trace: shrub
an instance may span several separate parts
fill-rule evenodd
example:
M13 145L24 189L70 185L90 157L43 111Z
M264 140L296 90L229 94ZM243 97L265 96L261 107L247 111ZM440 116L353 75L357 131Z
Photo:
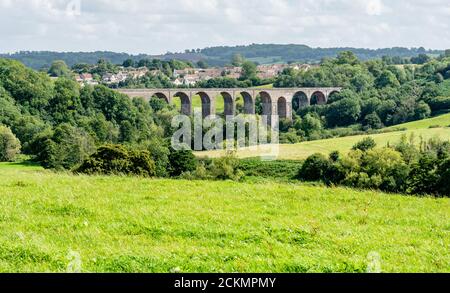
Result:
M197 161L194 155L191 150L181 150L177 151L172 148L170 149L169 160L170 165L169 168L169 172L171 176L179 176L186 172L192 172L196 169L197 165Z
M369 137L365 138L356 144L352 149L355 150L367 151L372 149L376 147L376 143L373 138Z
M169 158L170 152L169 148L163 140L154 138L144 144L143 148L149 151L156 166L156 176L161 177L165 177L169 176L169 170L170 165Z
M381 129L383 126L382 122L378 115L375 113L371 113L366 116L364 120L364 125L366 129Z
M439 97L435 97L428 99L427 98L427 102L433 112L450 109L450 97L437 96Z
M201 162L196 168L196 170L192 172L187 172L183 173L180 177L183 179L190 180L204 180L213 179L211 175L211 173L206 167L204 162Z
M146 177L150 177L154 176L156 172L155 164L151 157L150 153L147 151L129 151L120 145L106 145L101 147L92 155L86 160L83 163L76 171L77 172L87 174L103 174L107 175L116 174L137 175Z
M450 177L450 159L447 159L440 165L438 169L438 173L440 176L437 183L437 190L440 195L446 196L450 196L450 186L448 182Z
M62 124L57 127L53 133L51 132L42 133L34 144L34 148L39 148L38 154L36 159L46 168L59 169L71 169L81 164L95 149L94 139L82 129L74 127L68 124Z
M308 157L300 169L297 177L302 180L309 181L319 181L324 179L324 174L326 174L330 164L326 157L322 154L315 154L309 157Z
M406 191L406 184L409 170L402 157L401 153L389 148L384 148L380 149L371 149L362 157L361 164L361 169L372 178L371 186L364 186L367 188L375 188L392 192L402 192Z
M8 161L6 162L14 161L15 158L20 152L21 145L20 142L12 132L10 128L6 127L0 125L0 160L1 162Z
M150 152L146 151L131 151L130 153L130 157L129 161L130 161L129 173L135 175L137 175L145 177L152 177L156 175L156 168L155 163L152 158Z
M212 175L215 179L224 180L239 180L243 177L244 173L239 169L240 163L239 159L233 154L230 153L225 156L221 158L214 160L211 167L211 171Z
M436 185L439 179L439 173L437 173L437 168L436 163L437 157L431 153L423 154L418 161L412 165L412 169L409 178L409 192L415 194L432 194L435 189L436 191Z

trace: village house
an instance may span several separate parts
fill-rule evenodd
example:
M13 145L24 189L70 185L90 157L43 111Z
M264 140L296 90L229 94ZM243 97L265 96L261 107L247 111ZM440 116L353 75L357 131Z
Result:
M258 73L258 77L262 79L266 79L273 78L279 75L284 69L289 67L289 65L285 64L273 64L271 65L260 65L257 67Z
M149 71L150 70L146 67L141 67L139 68L134 69L129 69L125 71L130 78L134 79L138 79L146 75ZM160 71L158 70L153 70L158 72ZM154 75L156 75L155 73Z
M98 82L94 80L93 75L89 73L84 73L77 75L76 78L75 78L78 83L83 86L86 85L98 85Z
M222 70L222 71L221 75L229 78L233 78L238 79L242 74L242 67L224 67Z

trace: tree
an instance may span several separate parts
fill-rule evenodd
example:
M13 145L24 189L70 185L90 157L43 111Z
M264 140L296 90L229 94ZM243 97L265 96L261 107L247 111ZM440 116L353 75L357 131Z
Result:
M430 61L431 57L426 54L420 54L416 57L411 58L411 62L414 64L424 64Z
M445 58L450 57L450 49L446 49L444 53L444 57L447 57Z
M346 99L341 100L330 105L326 115L327 122L329 126L333 127L334 126L346 126L352 124L356 122L360 116L361 112L361 107L359 101L354 99L344 98Z
M250 61L245 61L242 65L242 73L240 79L243 80L251 80L257 78L257 68L256 64Z
M317 131L319 131L323 128L321 120L319 118L315 117L311 114L307 114L302 120L301 125L301 129L309 136L313 133Z
M369 129L381 129L383 126L383 124L381 120L377 114L376 113L372 113L367 115L366 116L364 119L364 126Z
M376 147L376 143L373 138L369 137L368 137L366 138L365 138L353 146L352 150L360 150L364 152L375 148Z
M415 109L415 119L420 120L428 118L431 116L431 109L429 105L423 101L420 101L417 105Z
M13 161L20 152L21 146L20 142L12 132L10 128L0 125L0 162L8 162Z
M200 68L205 69L209 67L208 63L204 60L201 60L197 62L197 66Z
M440 176L440 178L437 183L437 190L440 195L446 196L450 196L450 186L448 183L448 178L450 178L450 158L448 158L440 164L439 168L438 173ZM450 49L449 51L449 56L450 54Z
M152 97L149 102L150 105L152 109L156 112L158 112L167 107L167 103L162 99L157 97Z
M439 178L437 159L435 155L431 153L426 153L420 156L419 161L412 165L412 169L410 173L408 187L409 185L409 192L415 194L433 194L436 189L436 185L438 184Z
M67 65L64 61L60 60L57 60L53 62L48 72L52 77L63 77L70 78L71 74L71 72Z
M56 123L62 123L69 122L74 123L77 114L82 114L82 103L81 105L79 86L75 81L69 79L63 78L59 78L55 83L55 94L52 99L50 99L48 106L48 110L51 115Z
M73 126L69 124L62 124L55 128L54 133L44 135L40 140L41 148L37 158L43 165L44 167L52 169L65 169L69 170L80 164L95 150L95 146L93 138L84 130Z
M362 157L361 163L362 171L368 175L370 179L370 183L364 187L367 188L378 188L385 191L398 192L405 192L406 189L407 179L409 173L409 169L406 165L400 153L391 148L381 148L379 149L369 149Z
M133 59L127 59L123 62L122 66L127 68L132 67L134 67L136 63L135 62Z
M242 65L244 61L244 57L243 59L242 55L235 53L237 54L233 54L232 59L232 65L238 67Z
M378 88L391 87L399 87L400 85L399 81L398 81L396 76L392 72L388 70L384 70L380 76L376 79L375 83Z
M438 84L442 83L444 80L444 76L440 73L436 73L435 78L435 82Z
M151 156L155 163L156 171L156 176L161 177L167 177L169 174L170 161L169 160L170 151L167 145L167 143L160 138L155 137L150 140L144 143L143 147L150 152Z
M355 91L360 93L365 91L371 88L372 87L374 82L373 77L372 78L369 74L365 74L361 73L353 77L351 81L350 81Z
M337 59L336 58L336 63L341 65L344 64L355 65L359 63L359 61L357 57L353 52L349 51L345 51L340 53L339 52Z

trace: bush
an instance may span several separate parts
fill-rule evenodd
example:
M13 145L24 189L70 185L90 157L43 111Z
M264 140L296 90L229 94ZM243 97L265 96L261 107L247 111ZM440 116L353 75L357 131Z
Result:
M186 172L181 175L182 180L183 179L190 180L204 180L213 179L211 175L211 173L206 167L204 162L201 162L196 168L196 170L192 172Z
M427 98L427 102L433 112L450 109L450 97L446 97L440 96L439 97L435 97L428 99Z
M376 143L373 138L369 137L366 138L354 145L352 149L355 150L360 150L364 152L372 149L376 147Z
M0 162L8 162L13 161L20 152L21 145L20 142L12 132L10 128L6 127L0 125Z
M437 190L440 195L445 195L449 196L450 194L450 186L448 182L448 181L450 177L450 158L446 160L439 166L438 173L440 176L437 183Z
M160 139L154 138L144 144L143 148L149 151L156 166L156 177L169 177L169 170L170 165L169 158L170 151L168 147L165 142Z
M383 126L382 122L378 115L376 113L373 113L369 114L365 117L364 122L365 129L381 129Z
M439 180L439 173L437 173L437 168L436 163L437 157L431 153L423 154L418 161L412 165L412 169L409 178L409 192L415 194L432 194L435 189L436 191L436 185Z
M51 131L40 134L33 143L32 149L38 150L36 160L40 162L45 168L58 169L65 169L69 170L81 164L91 153L95 151L95 146L94 139L82 129L74 127L69 124L60 124L53 133Z
M329 162L327 158L322 154L314 154L308 158L304 163L300 169L297 177L302 180L309 181L318 181L323 180L326 173L329 167Z
M76 169L76 172L87 174L103 174L107 175L116 174L137 175L147 177L153 177L156 173L155 163L151 158L149 151L129 151L120 145L106 145L101 147L92 155L86 160L83 163L80 167Z
M243 177L244 173L239 170L240 162L238 158L233 154L230 153L223 157L218 159L214 160L211 166L211 171L212 175L215 179L224 180L233 180L238 181Z
M196 170L197 166L197 161L194 155L191 150L183 150L177 151L170 147L169 161L170 165L169 168L169 172L171 176L179 176L186 172L192 172Z

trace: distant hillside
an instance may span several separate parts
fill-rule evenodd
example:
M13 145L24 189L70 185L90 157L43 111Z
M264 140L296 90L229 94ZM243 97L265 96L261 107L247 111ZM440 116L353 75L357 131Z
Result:
M24 51L11 54L0 54L0 58L7 58L19 60L27 66L35 69L48 68L54 60L63 60L70 66L79 63L86 63L91 64L95 63L100 59L106 59L116 64L121 64L125 60L130 58L137 61L145 58L166 60L173 59L195 62L202 60L206 60L209 64L215 66L228 64L234 54L239 54L246 58L261 64L296 62L316 63L326 57L335 57L339 52L346 51L352 51L360 58L364 60L380 58L384 56L412 57L421 54L439 55L444 52L437 50L426 50L423 48L402 48L398 47L372 50L373 49L343 48L312 48L304 45L253 44L248 46L222 47L212 47L199 50L187 50L183 53L169 53L162 55L148 55L144 54L132 55L125 53L106 52L102 51L94 52L54 52L44 51L34 52Z
M239 54L249 59L263 63L277 63L281 62L286 63L292 61L301 61L311 63L319 62L322 59L328 57L336 57L341 51L353 51L360 59L364 60L380 58L384 56L411 57L421 54L439 55L444 51L432 50L427 50L423 48L410 48L412 49L397 47L372 50L372 49L351 48L347 47L339 48L313 48L303 45L295 45L253 44L248 46L224 47L217 47L205 48L199 52L204 55L209 59L220 62L228 62L234 54Z

